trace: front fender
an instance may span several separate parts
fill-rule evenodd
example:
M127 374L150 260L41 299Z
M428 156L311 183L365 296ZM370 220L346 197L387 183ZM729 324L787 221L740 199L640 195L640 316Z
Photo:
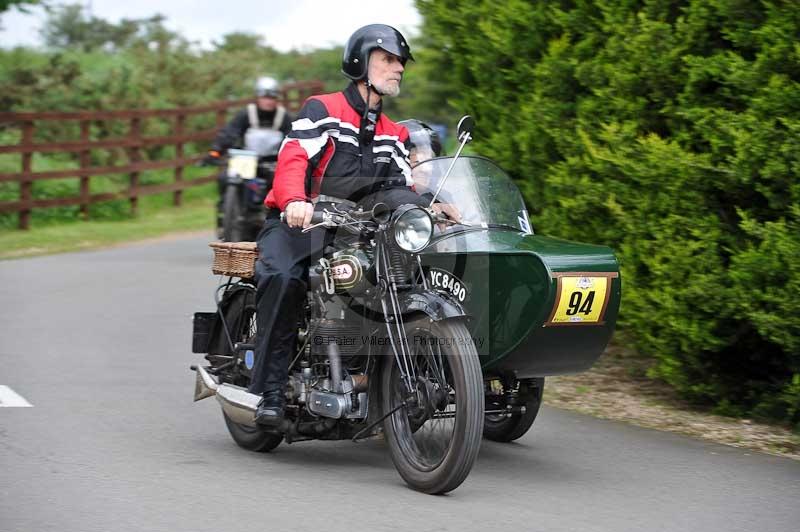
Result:
M439 291L418 289L410 292L399 293L399 302L403 315L411 314L420 312L426 314L432 321L440 321L446 319L462 317L468 317L467 313L464 309L461 304L456 301L448 294Z

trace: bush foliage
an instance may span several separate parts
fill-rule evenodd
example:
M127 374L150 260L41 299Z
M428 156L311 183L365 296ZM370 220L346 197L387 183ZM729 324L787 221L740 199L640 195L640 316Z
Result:
M607 0L472 2L417 0L424 19L423 34L439 48L429 59L447 87L451 106L477 117L477 150L496 159L514 175L523 190L540 232L578 240L606 243L615 249L622 265L624 289L621 319L641 350L657 359L651 373L696 402L715 405L718 412L800 422L800 153L800 11L793 2L738 0Z

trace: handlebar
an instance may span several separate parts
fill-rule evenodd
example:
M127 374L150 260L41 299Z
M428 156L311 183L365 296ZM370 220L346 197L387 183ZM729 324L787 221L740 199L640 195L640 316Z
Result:
M314 211L311 218L310 224L313 225L321 223L323 223L325 220L326 211Z
M229 157L228 154L222 154L217 157L211 157L207 155L195 162L195 166L202 167L222 167L228 164ZM258 158L258 166L262 168L274 170L277 165L277 156L263 156Z
M341 226L353 228L353 226L363 226L363 224L382 224L388 222L391 213L384 204L377 204L373 209L365 211L361 208L345 210L334 208L333 212L327 209L315 210L312 215L309 226L302 231L307 232L318 227L332 228ZM434 223L469 225L461 221L454 221L444 213L433 212L427 208ZM286 223L285 213L281 211L280 218L282 222Z
M307 232L318 227L334 228L337 227L353 228L357 226L363 228L364 224L371 224L378 220L375 217L375 210L363 210L362 208L342 209L333 206L331 210L327 208L316 210L313 213L308 227L302 230ZM286 219L285 212L281 212L280 217L281 222L286 223Z

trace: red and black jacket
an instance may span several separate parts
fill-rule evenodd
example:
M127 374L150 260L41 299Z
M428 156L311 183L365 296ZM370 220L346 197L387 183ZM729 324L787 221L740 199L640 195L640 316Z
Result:
M361 130L365 104L355 84L351 83L343 92L309 97L300 111L281 147L273 187L265 200L266 207L283 210L290 201L309 201L320 194L357 201L366 195L381 189L400 187L413 187L409 162L409 135L407 130L376 110L374 134L362 134Z

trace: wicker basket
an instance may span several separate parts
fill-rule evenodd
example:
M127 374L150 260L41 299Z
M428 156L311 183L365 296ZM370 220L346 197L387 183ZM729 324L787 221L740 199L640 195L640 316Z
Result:
M213 273L216 274L244 278L253 278L255 270L255 262L258 257L258 250L256 242L213 242L209 244L214 251L214 256L212 268Z

